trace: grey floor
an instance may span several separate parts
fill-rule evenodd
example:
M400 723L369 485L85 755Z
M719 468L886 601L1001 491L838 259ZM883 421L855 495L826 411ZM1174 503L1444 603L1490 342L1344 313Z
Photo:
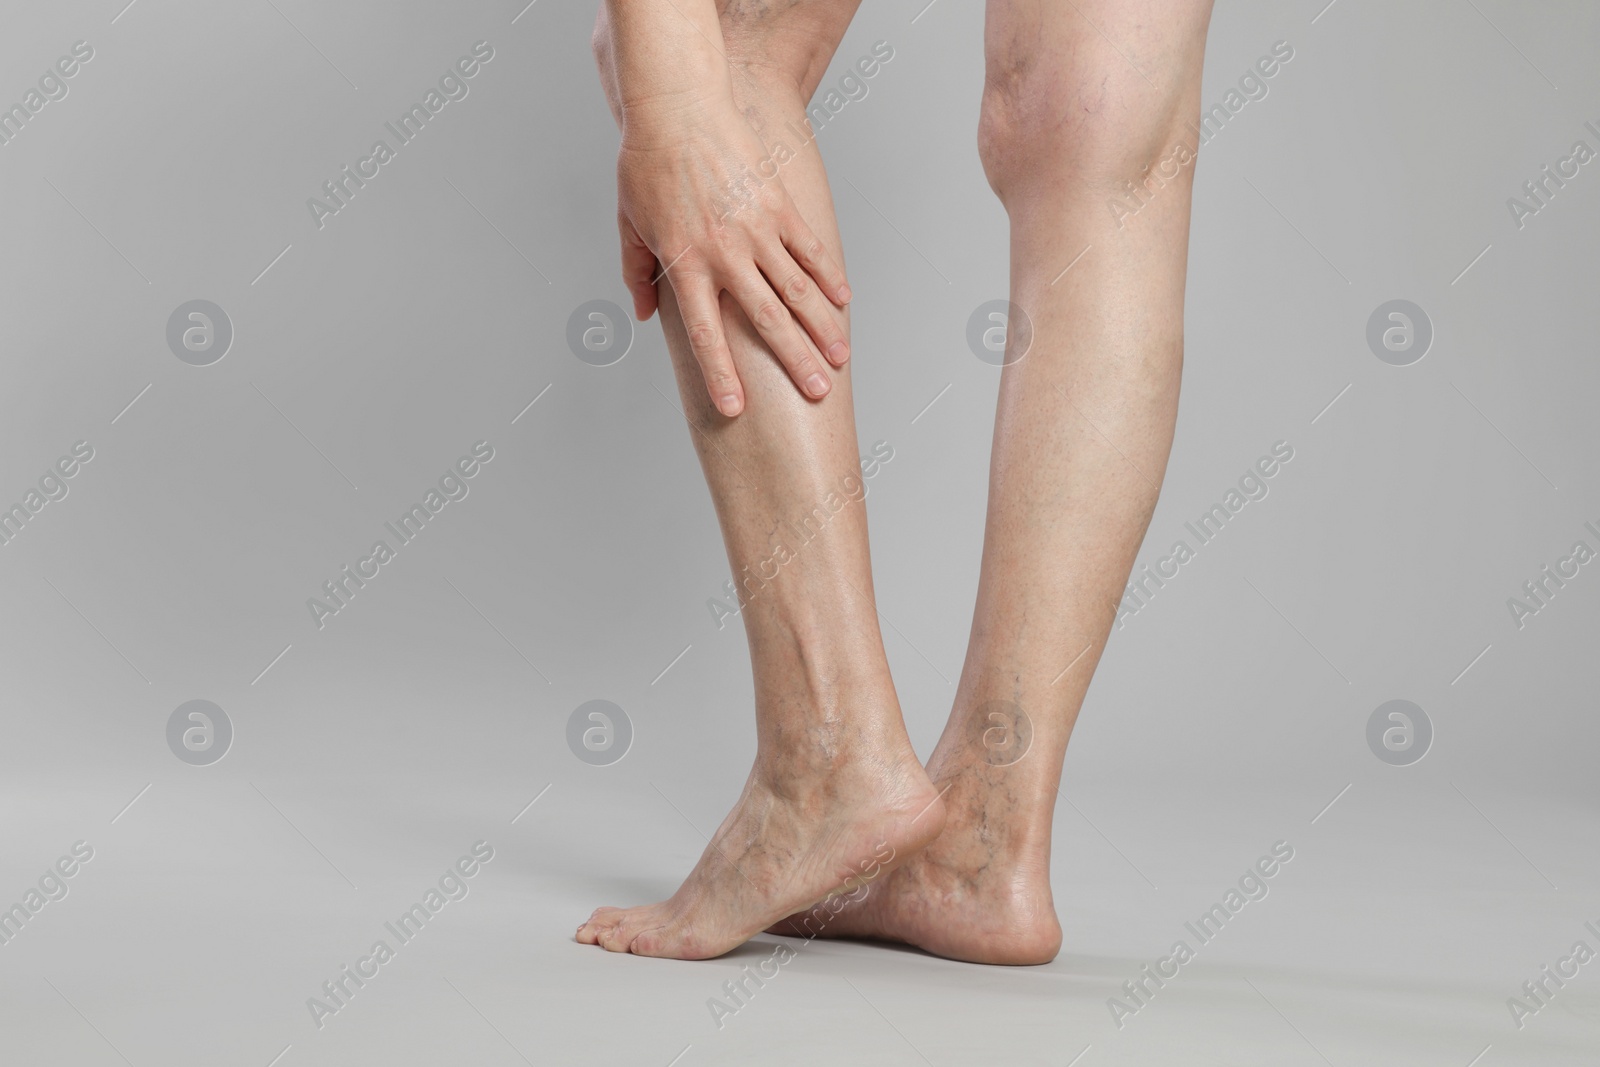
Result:
M1595 784L1600 583L1572 546L1600 547L1596 269L1600 180L1591 161L1520 221L1507 202L1582 141L1600 148L1600 18L1589 3L1222 2L1208 44L1204 101L1218 104L1279 41L1295 53L1203 149L1196 173L1183 403L1172 462L1138 567L1154 566L1277 445L1294 456L1114 633L1072 743L1056 815L1053 877L1066 948L1049 967L971 967L888 946L790 942L795 955L729 1016L724 986L771 957L775 937L703 964L616 957L570 940L592 907L669 895L735 797L754 752L743 628L716 611L728 573L657 329L616 319L604 353L574 347L598 301L627 302L616 272L612 175L616 138L587 56L593 2L344 3L61 0L5 8L0 104L19 99L80 40L94 53L0 152L0 506L49 493L0 551L0 909L0 998L0 1064L101 1067L768 1063L1516 1067L1600 1063L1600 791ZM975 159L981 4L866 4L826 81L886 41L895 57L821 129L854 285L854 379L862 452L880 456L867 496L884 639L915 746L929 753L951 704L975 594L997 369L967 343L969 319L1006 291L1006 221ZM306 203L479 41L493 50L459 98L320 227ZM434 486L455 497L336 613L316 619L311 602ZM1189 930L1279 841L1294 856L1202 946ZM1108 1005L1182 939L1195 956L1130 1015ZM597 756L581 744L589 700L613 703L613 741ZM1393 301L1430 337L1387 351L1380 339ZM388 929L442 881L436 912L404 943ZM344 977L382 939L393 953L359 987ZM195 305L232 335L182 342ZM1420 731L1384 747L1395 699Z
M1240 1064L1594 1064L1600 988L1586 967L1518 1031L1504 1001L1579 940L1596 941L1583 922L1600 918L1594 892L1596 829L1587 814L1484 795L1468 801L1365 772L1317 819L1330 798L1304 785L1270 812L1245 790L1200 801L1156 788L1129 794L1125 810L1085 791L1059 809L1055 879L1068 944L1054 964L1026 970L962 965L897 947L762 937L723 959L692 964L613 955L570 941L571 929L596 901L640 901L669 893L720 812L666 772L655 784L565 772L526 810L539 782L425 791L380 774L310 785L234 768L203 785L166 775L112 824L126 798L83 782L69 791L35 779L26 786L27 840L8 849L6 870L20 876L18 853L51 860L53 844L83 834L96 851L52 902L4 949L6 1062L68 1064L321 1064L529 1063ZM1295 857L1205 945L1184 924L1198 920L1276 839L1291 843ZM453 899L404 944L387 928L479 839L495 850ZM1106 1002L1181 939L1195 957L1118 1028ZM319 1027L305 1001L357 960L382 938L395 955ZM722 987L755 970L781 940L795 953L739 1005ZM1515 848L1488 823L1520 829ZM711 1000L739 1009L717 1018Z

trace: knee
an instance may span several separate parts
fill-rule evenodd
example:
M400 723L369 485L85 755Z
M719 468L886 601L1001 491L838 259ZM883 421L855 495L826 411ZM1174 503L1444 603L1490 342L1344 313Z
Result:
M1031 192L1061 188L1063 181L1080 190L1116 189L1149 182L1157 174L1163 181L1181 178L1197 147L1193 113L1198 109L1198 85L1159 89L1144 81L1131 67L1070 72L1055 65L1020 62L1013 56L989 61L978 126L978 152L991 187L1006 206Z

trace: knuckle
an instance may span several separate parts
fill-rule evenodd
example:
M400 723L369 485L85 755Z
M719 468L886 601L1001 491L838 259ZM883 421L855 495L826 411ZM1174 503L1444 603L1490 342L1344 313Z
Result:
M758 206L766 213L773 215L778 215L786 213L788 198L786 191L776 183L765 183L756 191L755 199Z
M716 348L719 336L715 326L709 323L702 322L687 326L686 331L692 349L698 353L708 353Z
M794 273L783 284L783 294L786 301L791 304L800 303L808 297L810 290L810 283L806 276L800 273Z
M775 331L787 323L789 315L786 309L780 304L775 301L768 300L762 302L757 308L755 319L756 326L764 331Z

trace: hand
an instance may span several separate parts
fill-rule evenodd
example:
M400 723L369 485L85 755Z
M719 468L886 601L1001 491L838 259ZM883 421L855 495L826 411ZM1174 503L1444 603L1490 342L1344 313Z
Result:
M719 305L720 292L728 290L805 395L818 400L832 388L825 362L842 367L850 352L833 306L843 307L851 299L845 276L793 204L759 139L731 103L698 101L652 116L628 113L618 163L618 194L623 273L640 320L648 319L658 306L656 283L664 277L673 286L694 356L701 368L712 402L729 418L744 410L744 392L731 355Z

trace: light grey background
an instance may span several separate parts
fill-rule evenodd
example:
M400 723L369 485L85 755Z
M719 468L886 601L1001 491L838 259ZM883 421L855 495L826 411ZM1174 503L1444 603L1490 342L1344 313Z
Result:
M0 954L0 1049L15 1064L822 1063L1588 1065L1600 1055L1600 963L1589 964L1519 1031L1505 1001L1600 923L1594 700L1600 568L1590 564L1519 630L1505 602L1600 521L1595 440L1599 162L1590 164L1519 230L1505 202L1600 123L1600 15L1585 2L1222 2L1207 45L1207 107L1280 39L1295 58L1202 150L1195 190L1184 395L1172 465L1140 564L1154 560L1279 439L1295 459L1112 640L1076 732L1057 816L1054 880L1067 946L1045 969L982 969L875 946L812 943L720 1031L705 1003L776 938L702 965L611 956L569 941L593 905L643 903L670 894L737 793L753 751L748 660L737 621L719 631L708 609L728 571L654 322L615 366L589 367L565 347L568 314L594 298L628 304L615 263L612 127L588 57L593 2L398 4L67 2L5 5L0 100L9 105L79 39L96 54L0 153L0 503L10 504L79 439L96 455L0 554L3 830L0 906L8 906L79 839L95 856ZM914 742L927 754L948 711L975 594L996 375L965 348L968 313L1006 292L1006 217L984 182L973 145L982 77L981 4L869 2L840 48L832 76L884 39L896 57L821 133L850 262L859 435L894 448L868 497L885 639ZM479 839L496 850L470 887L319 1031L305 1002ZM1105 1004L1280 838L1297 856L1182 974L1118 1031ZM305 604L480 439L496 451L469 489L319 631ZM495 58L321 230L305 204L480 39ZM1426 359L1393 368L1366 348L1368 314L1396 297L1425 308L1436 334ZM1396 697L1421 705L1436 730L1425 760L1394 768L1366 748L1368 715ZM166 349L167 316L193 298L225 308L236 336L221 362L194 368ZM625 708L635 737L621 762L591 767L567 749L567 716L591 698ZM167 717L194 698L223 707L235 732L225 759L193 767L167 748Z

